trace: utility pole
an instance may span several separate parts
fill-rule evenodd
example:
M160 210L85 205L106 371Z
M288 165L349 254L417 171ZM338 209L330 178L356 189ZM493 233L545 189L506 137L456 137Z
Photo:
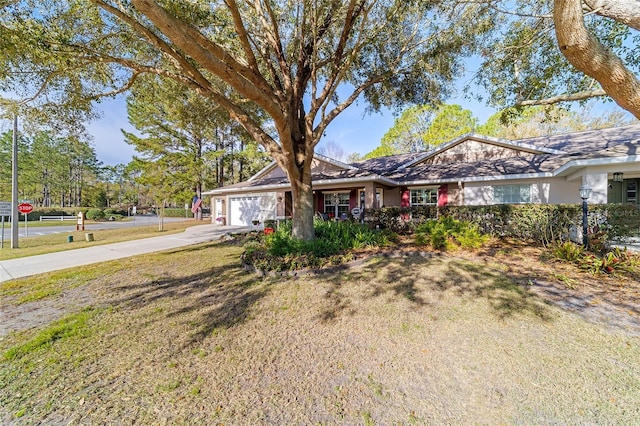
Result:
M19 229L18 226L19 222L18 201L18 139L17 135L18 131L17 121L18 123L17 113L14 113L13 130L12 159L12 207L11 205L12 222L11 248L16 249L19 247L18 242L18 233Z

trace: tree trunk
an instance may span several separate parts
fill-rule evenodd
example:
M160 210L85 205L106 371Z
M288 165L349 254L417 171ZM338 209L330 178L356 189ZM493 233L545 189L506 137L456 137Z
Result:
M292 205L293 209L292 214L292 235L296 238L307 241L314 239L315 235L314 228L314 217L313 192L311 182L311 173L302 175L307 177L307 179L303 178L306 182L290 177L292 193Z
M640 119L640 82L621 60L595 38L585 26L581 0L555 0L553 17L559 49L572 65L582 72L598 81L607 94L619 105Z

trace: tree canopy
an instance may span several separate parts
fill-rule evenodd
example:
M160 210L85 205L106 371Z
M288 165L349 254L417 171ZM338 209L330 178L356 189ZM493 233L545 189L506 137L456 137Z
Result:
M460 71L462 57L473 52L477 36L491 28L491 15L485 5L446 0L426 2L410 2L403 0L306 0L294 2L272 0L199 2L135 0L128 2L101 0L68 2L55 0L4 3L0 20L0 39L4 40L2 62L4 88L21 87L27 98L37 92L46 107L47 100L76 103L81 111L91 99L106 92L115 93L128 90L141 75L150 73L173 79L224 108L271 155L287 174L292 184L294 235L306 239L313 237L313 198L311 186L311 164L314 150L326 128L337 115L362 97L374 111L384 105L395 107L408 103L430 103L440 101L448 92L449 84ZM249 113L256 105L269 117L270 125L267 129Z
M158 200L177 198L187 202L195 195L201 196L202 190L218 187L226 183L235 183L248 177L266 165L265 154L256 148L256 144L238 123L230 119L227 111L175 81L151 75L140 77L127 100L128 117L131 124L138 130L137 134L124 132L126 141L133 146L139 154L133 159L141 174L137 179L141 182L159 188ZM171 186L165 186L164 181L169 181Z
M477 125L477 120L471 111L464 109L458 105L443 105L436 108L426 105L418 105L407 108L395 121L393 127L388 130L382 138L380 146L364 156L367 158L372 158L402 153L427 151L442 143L449 141L458 136L468 133L473 132Z
M381 140L381 144L372 151L364 156L365 159L404 153L428 151L440 144L448 142L459 136L470 133L513 140L532 137L627 125L635 121L619 110L605 113L592 110L593 103L576 111L564 109L556 105L526 107L517 114L510 110L500 111L489 117L486 122L480 125L472 112L457 105L444 105L434 112L431 108L423 106L413 106L404 111Z
M640 72L640 37L637 32L640 28L640 10L637 0L522 0L512 1L500 0L490 2L495 14L501 20L500 31L488 38L480 56L482 64L474 80L487 90L489 103L501 109L512 106L546 105L564 102L584 101L593 98L612 99L619 105L640 119L640 82L637 77Z
M20 104L25 111L36 111L56 125L70 127L93 115L92 102L102 97L130 90L142 75L151 74L174 80L226 110L275 160L290 178L293 197L294 235L306 239L313 237L311 171L313 152L328 125L337 115L361 98L374 111L383 106L398 107L408 104L434 105L444 99L461 70L463 58L476 54L484 61L476 81L488 88L490 103L502 107L578 100L607 94L623 107L640 118L637 33L640 13L636 0L515 0L437 0L433 1L377 0L302 0L298 2L275 0L162 1L138 0L123 2L112 0L26 0L0 2L0 89L30 102ZM256 121L253 112L258 107L269 122Z
M45 132L38 132L32 136L21 135L18 141L18 147L20 159L18 174L18 179L21 184L19 188L19 197L23 199L30 199L38 206L50 207L54 205L79 207L88 205L89 200L87 196L91 191L100 165L93 148L87 141L71 137L59 138ZM5 164L11 164L12 144L12 132L6 132L0 135L0 163ZM11 167L1 167L0 172L0 199L10 199L11 191Z

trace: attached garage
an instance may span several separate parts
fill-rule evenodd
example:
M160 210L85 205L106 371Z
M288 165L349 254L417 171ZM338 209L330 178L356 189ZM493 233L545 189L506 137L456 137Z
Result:
M247 226L252 225L253 220L257 220L261 223L268 219L275 219L276 215L276 198L275 193L267 193L263 194L254 194L228 197L228 224L236 226Z

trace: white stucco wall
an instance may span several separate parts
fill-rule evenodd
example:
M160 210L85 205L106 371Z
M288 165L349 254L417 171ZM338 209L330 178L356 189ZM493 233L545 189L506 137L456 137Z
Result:
M493 187L484 183L465 183L463 191L463 201L464 205L482 205L493 204Z
M606 172L596 171L587 169L582 178L582 184L589 186L592 190L591 194L588 200L589 203L594 204L606 204L607 202L608 181Z
M517 185L527 184L531 185L531 203L554 204L573 204L582 202L579 196L579 188L582 183L580 178L568 181L566 177L551 178L532 180L513 180L497 181L489 183L485 182L468 182L464 184L464 205L479 205L494 204L493 193L493 185L508 185L512 184ZM587 178L589 186L593 189L592 194L589 199L589 203L598 204L607 202L607 174L589 174Z

